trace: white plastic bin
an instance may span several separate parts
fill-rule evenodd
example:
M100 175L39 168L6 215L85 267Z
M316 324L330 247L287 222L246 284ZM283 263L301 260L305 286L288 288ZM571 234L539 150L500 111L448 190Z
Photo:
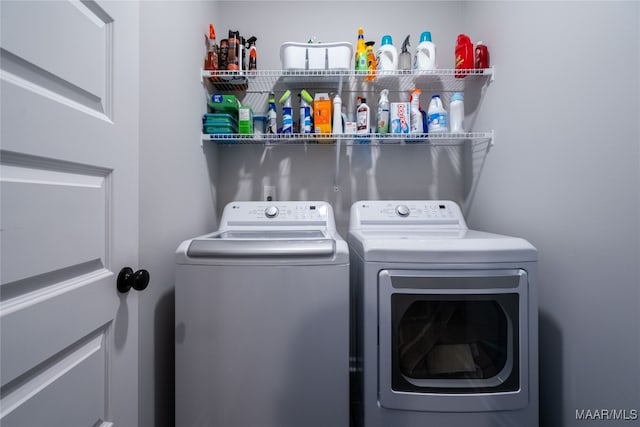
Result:
M348 42L318 43L313 44L309 43L286 42L281 45L280 56L283 70L349 70L351 67L352 49L352 44Z

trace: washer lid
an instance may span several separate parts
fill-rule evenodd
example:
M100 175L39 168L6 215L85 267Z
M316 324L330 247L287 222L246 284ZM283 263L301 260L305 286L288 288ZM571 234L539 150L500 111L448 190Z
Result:
M417 229L413 230L388 230L351 230L348 235L348 240L350 248L361 256L364 261L390 262L437 263L522 262L537 261L537 251L531 244L524 239L472 230L452 230L426 231Z
M223 265L276 265L280 266L291 265L324 265L349 264L348 247L345 241L336 233L330 233L324 230L292 230L235 230L218 232L184 241L178 248L176 254L176 260L178 264Z
M328 237L319 230L305 230L269 231L265 230L261 232L255 231L240 231L226 232L203 238L193 239L189 245L186 253L188 257L197 258L262 258L285 257L330 257L334 255L336 250L336 243L334 239Z

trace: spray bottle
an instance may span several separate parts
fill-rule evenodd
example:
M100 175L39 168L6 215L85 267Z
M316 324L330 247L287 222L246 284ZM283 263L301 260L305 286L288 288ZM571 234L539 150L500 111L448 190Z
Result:
M376 132L380 134L387 134L389 130L389 123L390 107L388 97L389 89L383 89L380 94L377 112L377 123Z
M255 44L257 40L257 39L254 35L247 40L247 48L249 52L249 56L247 69L250 70L256 70L257 68L257 50Z
M423 128L423 118L422 114L420 110L419 97L422 92L420 89L414 89L410 95L410 133L422 133L424 129Z
M275 95L272 91L269 95L268 106L267 123L266 134L277 134L277 114L275 100Z
M299 124L300 132L305 134L312 133L312 129L311 118L312 116L310 104L314 101L309 92L304 89L303 88L299 95L300 99L300 109Z
M409 41L410 35L407 35L402 45L402 50L399 56L398 61L398 69L403 71L407 71L411 70L411 66L412 60L411 55L407 49L410 45Z
M293 117L291 99L291 94L290 90L286 90L282 96L279 101L283 105L282 134L289 134L293 132Z
M209 37L207 40L207 55L204 62L204 70L217 70L218 66L218 47L216 43L216 38L214 29L213 24L209 24Z
M358 35L356 51L355 58L355 71L367 71L368 67L366 55L366 49L364 39L364 31L361 26L358 30Z

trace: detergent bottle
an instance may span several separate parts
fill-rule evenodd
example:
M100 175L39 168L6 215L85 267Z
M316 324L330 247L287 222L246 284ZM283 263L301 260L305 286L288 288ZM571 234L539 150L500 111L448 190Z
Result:
M469 37L464 34L458 34L455 50L455 70L466 70L473 69L474 65L474 60L473 45ZM464 71L456 71L453 75L457 78L464 78L467 73Z
M436 47L431 38L431 33L428 31L424 31L420 37L420 42L416 49L414 65L414 70L434 70L437 68L436 57Z
M407 35L402 45L402 50L399 56L398 61L398 69L403 71L407 71L411 70L412 66L412 60L411 55L408 51L408 46L410 46L409 41L410 35Z
M392 37L389 35L384 35L381 41L381 45L377 52L377 70L389 71L398 70L398 56L397 49L393 46L392 41Z
M438 94L433 95L428 108L428 133L447 132L448 130L448 116L446 111L443 106L441 99Z
M375 43L374 41L368 41L365 43L366 47L367 71L368 69L367 77L364 79L367 81L373 81L375 78L377 66L377 60L373 50L373 47Z
M419 97L422 92L420 89L414 89L410 95L410 133L423 133L423 127L422 114L420 110Z
M474 69L484 69L489 68L490 64L489 56L489 52L487 47L482 41L478 41L476 45L475 51L474 62Z
M291 92L287 89L282 96L279 101L283 105L282 134L289 134L293 132L293 117L291 101Z
M361 26L358 30L358 34L356 50L355 57L355 71L365 71L369 68L367 67L366 48L364 38L364 32Z

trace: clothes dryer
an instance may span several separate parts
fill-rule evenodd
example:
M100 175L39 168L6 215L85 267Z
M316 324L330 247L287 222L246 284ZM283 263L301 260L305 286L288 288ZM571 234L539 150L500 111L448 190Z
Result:
M323 202L234 202L225 206L218 232L185 241L177 249L175 312L176 425L183 427L195 426L248 427L349 426L349 261L347 243L337 234L331 205Z
M355 364L352 381L352 406L357 425L369 427L409 427L416 426L533 427L538 425L538 371L537 250L524 239L469 230L458 205L450 201L361 201L352 205L348 238L351 256L353 346L352 353Z

